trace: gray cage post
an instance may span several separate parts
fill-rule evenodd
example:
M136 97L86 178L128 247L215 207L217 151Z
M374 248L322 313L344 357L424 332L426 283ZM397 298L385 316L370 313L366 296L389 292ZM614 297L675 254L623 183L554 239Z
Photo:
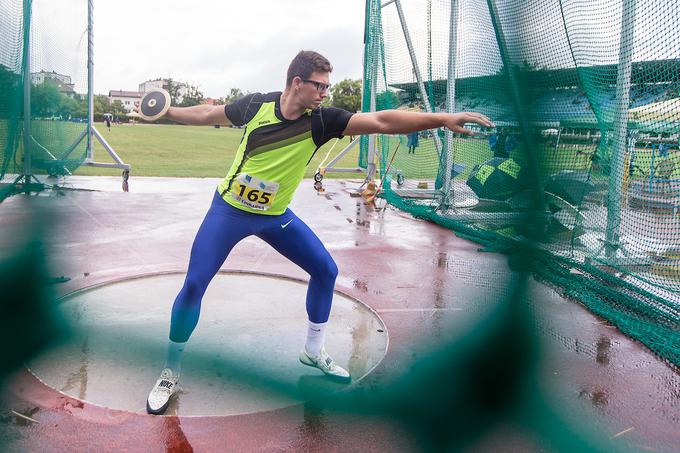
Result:
M425 105L426 111L432 113L432 107L424 85L420 70L410 36L410 35L403 12L400 0L393 0L396 7L411 61L415 72L419 90ZM441 157L442 148L442 144L435 128L430 132L432 132L437 152Z
M624 0L622 7L622 15L620 37L619 59L616 86L616 116L614 122L613 156L611 162L611 169L608 192L607 223L604 241L601 247L593 254L592 259L601 260L602 251L605 255L605 261L609 264L624 264L619 258L619 250L623 255L628 256L628 252L623 246L620 239L621 210L623 192L622 188L625 169L625 155L628 145L628 112L631 83L632 59L635 29L635 14L636 0Z
M94 96L93 79L94 75L93 54L93 0L88 0L88 59L87 63L88 79L88 119L86 129L69 148L65 150L60 159L66 159L75 148L81 143L83 139L87 139L86 148L86 157L82 165L86 166L110 168L119 168L123 170L123 190L128 191L128 181L131 165L124 163L112 147L101 135L94 126ZM95 139L102 145L114 162L113 163L97 162L94 160L93 139Z
M23 76L24 77L23 84L24 103L23 122L23 176L28 179L32 176L31 159L30 148L31 150L31 105L30 101L31 93L31 51L30 32L31 28L30 21L31 14L32 0L24 0L23 7L23 28L24 37L23 46L23 63L24 67Z
M627 135L628 112L631 81L632 59L635 23L635 0L625 0L623 4L621 27L619 62L617 75L616 112L614 150L609 184L607 218L607 225L605 241L606 258L615 258L620 247L620 237L619 230L621 219L621 207L622 187L624 175L625 157L627 146Z
M25 180L25 184L29 184L31 179L35 179L39 183L37 189L41 190L45 187L33 176L32 171L30 151L32 142L39 147L54 161L65 160L77 147L83 140L87 139L87 156L82 165L91 166L123 169L123 190L127 191L127 182L131 166L123 162L112 147L101 135L93 125L93 94L93 0L88 0L88 60L87 64L88 78L88 120L86 128L70 146L64 150L57 159L49 150L33 139L30 124L31 107L30 102L31 84L30 73L31 69L30 60L30 16L32 0L24 0L24 48L23 52L24 64L24 109L23 142L24 151L23 174L18 177L15 183ZM94 162L93 137L99 141L114 161L113 163ZM68 170L64 168L69 175Z
M32 0L23 0L23 47L22 51L23 77L23 121L22 140L23 152L22 173L13 181L14 189L22 192L43 190L44 186L33 174L31 158L31 78L31 44L30 40L31 24Z
M101 135L94 126L93 101L94 96L93 89L93 78L94 74L93 57L93 0L88 0L88 116L87 139L87 157L83 164L87 166L114 168L123 168L124 190L126 190L127 180L131 166L123 162L112 147ZM111 163L96 162L94 159L93 141L95 137L115 162Z
M370 134L368 140L367 160L368 158L365 181L366 183L374 178L376 170L376 162L379 158L375 144L376 143L375 134ZM371 112L375 112L377 107L376 96L377 83L376 79L377 75L377 70L375 66L372 68L371 81L370 101L369 110Z
M94 96L93 89L93 0L88 0L88 60L87 64L88 78L88 120L86 128L71 145L64 150L58 158L33 138L31 134L31 126L30 122L31 112L30 97L31 93L30 34L30 23L32 0L24 0L23 4L24 12L24 46L23 53L24 101L23 144L24 151L23 160L23 174L16 179L15 184L24 181L24 191L32 178L39 184L35 187L41 191L44 187L32 173L32 165L30 151L33 144L39 147L54 161L65 160L77 147L83 140L87 139L87 155L83 165L100 167L117 168L123 169L123 189L127 191L127 180L131 166L123 162L112 147L101 135L94 126L93 101ZM115 162L113 163L94 162L93 138L97 139ZM65 167L66 173L71 174Z
M451 0L450 9L449 45L448 66L447 93L447 100L446 109L448 113L455 113L455 76L457 45L458 15L458 0ZM440 208L447 209L452 205L452 200L455 196L451 193L452 191L451 173L453 165L453 134L451 130L446 129L445 167L444 169Z
M314 177L315 181L320 184L324 176L328 172L353 173L361 174L365 172L365 177L364 184L374 178L376 169L375 162L376 158L375 141L374 135L369 135L367 157L368 162L365 170L359 167L349 168L345 168L335 167L339 160L360 142L361 136L355 138L326 165L321 164L318 169ZM370 91L371 95L369 107L369 111L374 112L376 109L376 102L375 95L376 83L375 78L377 74L377 70L375 66L371 66L371 84ZM365 27L367 27L371 18L369 12L371 8L368 8L370 0L366 0L366 6ZM375 45L372 43L364 42L365 47ZM366 51L364 57L364 65L366 65ZM362 111L365 111L364 106L362 106ZM362 103L364 102L362 96Z

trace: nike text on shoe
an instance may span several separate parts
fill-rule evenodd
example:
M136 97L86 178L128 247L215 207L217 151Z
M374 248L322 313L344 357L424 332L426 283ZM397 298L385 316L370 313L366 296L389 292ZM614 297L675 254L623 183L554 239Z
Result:
M179 374L174 374L170 368L165 368L151 391L148 398L146 408L149 414L159 415L164 413L168 406L171 397L176 391L179 378Z
M307 354L305 350L301 350L299 358L300 362L308 366L314 367L320 370L335 380L343 382L351 382L351 377L347 370L335 364L332 358L326 353L325 349L322 349L319 356L313 357Z

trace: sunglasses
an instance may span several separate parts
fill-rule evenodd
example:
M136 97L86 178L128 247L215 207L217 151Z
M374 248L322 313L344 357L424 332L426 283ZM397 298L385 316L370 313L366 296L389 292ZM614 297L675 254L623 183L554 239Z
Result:
M316 81L300 77L300 79L304 82L313 84L316 88L319 93L322 93L327 91L330 89L331 85Z

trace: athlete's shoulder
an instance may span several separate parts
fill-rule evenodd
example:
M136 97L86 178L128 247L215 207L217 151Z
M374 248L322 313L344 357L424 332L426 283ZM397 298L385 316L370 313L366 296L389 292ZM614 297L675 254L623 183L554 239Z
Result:
M254 93L250 93L225 106L225 114L235 126L242 126L249 122L255 115L263 103L268 102L270 92L265 94L257 92Z
M235 102L241 102L246 99L249 102L258 102L260 103L276 101L279 99L282 93L279 90L274 92L269 92L265 93L259 92L249 93L241 98L240 98Z
M332 107L319 107L312 112L312 131L315 142L319 146L321 146L332 138L341 138L353 113L340 108ZM317 121L313 121L316 117Z
M353 113L341 108L333 107L319 107L312 112L318 114L321 116L325 116L330 118L339 117L348 117L354 114Z
M312 111L312 115L320 118L323 124L326 125L338 122L347 123L353 114L350 112L341 108L331 107L320 107Z
M273 91L275 92L262 93L258 93L261 97L261 102L274 102L280 100L280 99L282 92L280 91Z
M335 112L339 112L352 113L344 109L336 107L328 106L321 106L316 109L317 110L321 110L325 113L326 112L331 112L331 111Z

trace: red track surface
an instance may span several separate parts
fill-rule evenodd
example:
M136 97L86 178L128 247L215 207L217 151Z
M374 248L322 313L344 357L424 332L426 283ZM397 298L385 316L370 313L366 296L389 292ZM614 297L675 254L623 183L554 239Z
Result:
M477 251L478 245L457 237L449 231L390 208L378 211L349 196L349 188L357 184L338 181L326 182L326 195L317 195L306 180L291 207L319 235L339 265L338 288L374 308L386 323L391 344L386 358L364 385L368 388L386 376L398 376L423 351L416 346L424 339L434 344L448 336L450 328L464 330L468 323L472 297L494 291L494 279L504 281L505 257ZM333 413L302 405L267 412L227 417L155 417L112 410L82 403L42 384L26 371L19 371L5 388L0 431L11 451L142 451L146 452L229 451L407 451L423 448L407 427L388 417ZM622 446L672 452L680 443L680 375L647 350L573 302L562 299L553 291L535 282L531 290L549 315L540 326L546 340L541 384L558 405L571 405L609 439L613 451ZM173 179L132 180L130 193L110 192L72 192L54 200L65 220L53 254L56 268L66 269L72 280L60 287L61 294L109 280L148 273L184 270L192 239L212 196L213 181L195 180L193 188L173 187ZM223 269L275 273L300 278L307 276L259 240L249 240L236 247ZM538 447L530 435L503 423L477 444L477 450L527 451ZM0 228L15 228L26 214L26 198L13 197L0 204ZM466 408L455 408L464 417ZM32 422L10 411L32 418ZM136 183L143 193L135 193Z

